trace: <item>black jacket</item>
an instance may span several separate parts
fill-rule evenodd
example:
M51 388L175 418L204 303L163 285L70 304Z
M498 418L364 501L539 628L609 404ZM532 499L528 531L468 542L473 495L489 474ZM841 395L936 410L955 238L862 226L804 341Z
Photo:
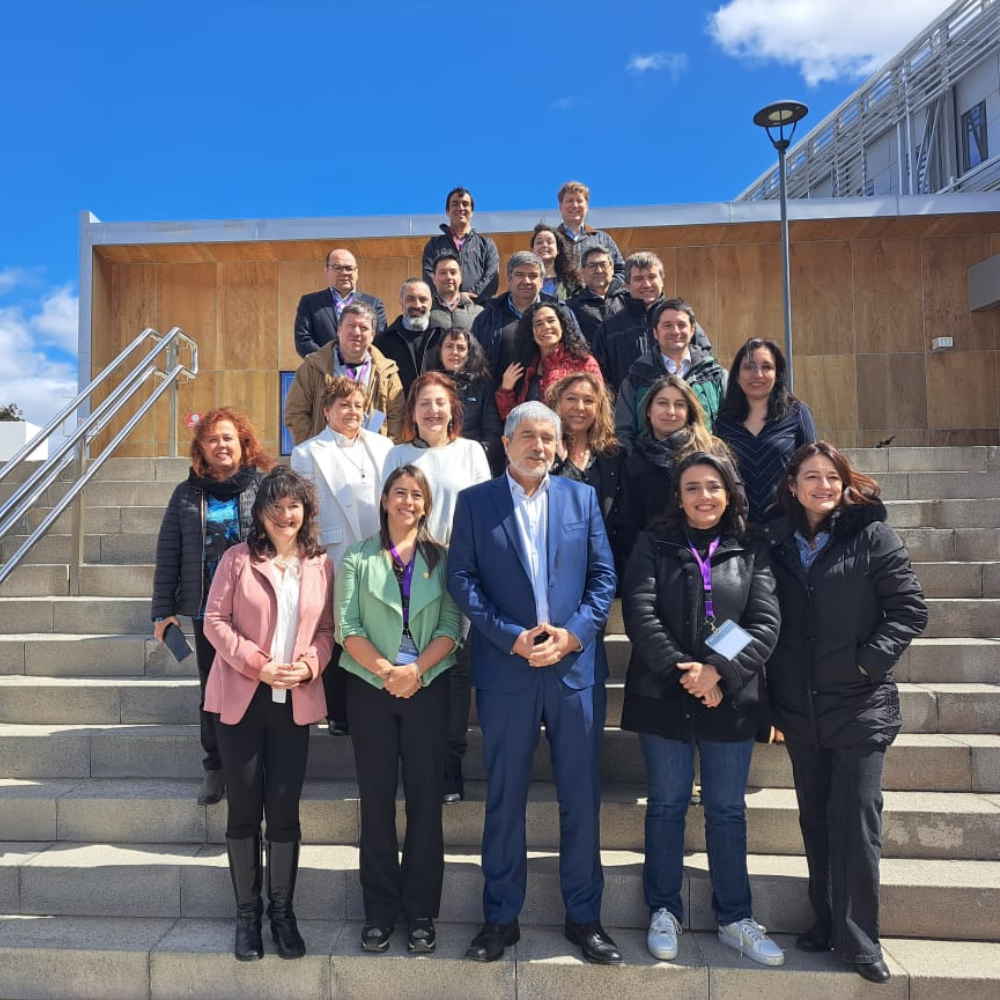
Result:
M702 575L682 533L661 533L641 532L628 562L622 589L622 605L626 631L633 645L627 676L621 728L689 742L696 738L724 742L753 739L757 735L760 718L766 714L764 666L777 641L780 617L768 547L762 538L741 541L724 535L712 559L712 592L716 623L734 620L754 638L732 661L712 651L706 644ZM691 660L711 664L719 673L724 699L716 708L708 708L681 686L677 663Z
M188 479L176 487L168 503L160 529L156 549L151 615L152 619L179 614L195 617L202 612L207 595L204 585L205 491L199 484L203 482L191 468ZM251 524L251 511L262 475L257 469L249 469L249 485L239 493L239 512L241 535L245 540Z
M318 350L327 343L336 338L339 320L334 303L332 291L328 288L301 297L296 313L294 333L296 352L303 358ZM376 297L355 290L352 301L369 305L376 312L376 334L386 329L387 319L383 302Z
M585 287L566 302L567 307L573 312L588 345L592 344L598 327L607 319L623 309L626 299L624 288L612 286L603 298Z
M625 455L624 451L620 450L610 455L597 455L586 470L581 471L563 458L556 458L550 473L592 485L597 494L601 511L611 546L616 558L616 570L621 578L623 563L619 560L616 536L620 520L619 511Z
M495 295L499 286L500 257L495 243L491 238L480 234L473 229L463 243L461 250L457 251L460 260L462 275L461 291L467 294L479 305L484 305L491 296ZM423 250L422 267L424 281L433 289L433 260L443 251L457 252L449 225L440 224L441 235L430 237Z
M789 517L781 517L763 526L773 549L773 562L783 620L779 641L768 667L768 685L775 726L784 731L787 741L825 749L867 744L890 745L901 726L898 693L891 669L909 644L927 625L927 611L919 584L901 539L885 522L885 507L879 503L843 507L831 517L831 538L807 572L802 565L793 534L795 527Z
M374 345L386 357L396 362L403 388L404 396L409 392L410 387L417 377L428 370L431 360L437 357L439 343L445 331L432 325L422 334L422 346L419 352L415 349L413 339L403 326L401 314L381 333L374 339Z
M496 406L492 381L485 379L473 381L466 377L452 375L458 396L463 406L463 416L462 437L481 443L486 451L492 474L496 475L503 471L505 464L505 454L502 443L503 424Z
M653 311L663 299L661 295L648 309L642 300L633 298L626 293L623 308L607 318L595 331L591 344L591 348L604 373L606 383L613 393L617 393L619 387L635 361L658 346L652 331L651 322ZM711 352L711 345L703 328L696 322L692 343L707 353Z

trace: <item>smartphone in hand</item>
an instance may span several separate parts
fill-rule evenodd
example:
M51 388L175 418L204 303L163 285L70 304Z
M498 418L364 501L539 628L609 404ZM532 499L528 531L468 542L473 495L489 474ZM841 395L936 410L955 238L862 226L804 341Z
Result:
M193 653L192 648L178 625L171 623L167 627L164 633L164 642L178 662L183 661Z

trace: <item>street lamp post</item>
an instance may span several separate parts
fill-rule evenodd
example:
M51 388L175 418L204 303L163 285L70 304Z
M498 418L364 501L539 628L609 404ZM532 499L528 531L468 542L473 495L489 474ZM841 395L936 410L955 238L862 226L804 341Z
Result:
M784 100L771 103L756 113L753 118L755 124L765 129L770 140L778 154L780 217L783 276L785 343L788 388L793 389L793 353L791 315L789 241L787 210L786 171L786 152L790 145L797 123L808 114L807 106L798 101Z

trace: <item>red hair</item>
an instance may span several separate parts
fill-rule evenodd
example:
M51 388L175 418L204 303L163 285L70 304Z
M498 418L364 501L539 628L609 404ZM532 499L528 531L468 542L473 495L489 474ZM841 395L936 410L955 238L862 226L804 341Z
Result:
M205 460L202 448L203 443L219 422L226 421L232 423L240 443L241 455L241 467L254 467L264 472L268 471L273 463L271 458L261 443L254 427L246 416L228 407L217 407L203 414L194 429L189 455L193 469L198 476L204 478L214 478L212 469Z

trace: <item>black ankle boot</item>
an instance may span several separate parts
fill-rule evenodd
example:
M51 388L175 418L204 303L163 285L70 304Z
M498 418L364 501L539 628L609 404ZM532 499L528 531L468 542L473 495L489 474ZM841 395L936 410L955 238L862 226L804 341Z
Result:
M253 961L261 959L264 953L261 933L262 917L261 882L261 839L259 835L251 838L227 839L229 865L237 906L234 951L235 959L242 961Z
M306 951L305 943L299 932L292 904L299 860L299 842L267 842L267 889L270 902L267 909L273 939L277 946L279 956L287 960L302 957Z
M445 771L443 793L443 802L448 803L460 802L464 797L464 786L462 770L462 759L459 755L448 754L445 759Z

